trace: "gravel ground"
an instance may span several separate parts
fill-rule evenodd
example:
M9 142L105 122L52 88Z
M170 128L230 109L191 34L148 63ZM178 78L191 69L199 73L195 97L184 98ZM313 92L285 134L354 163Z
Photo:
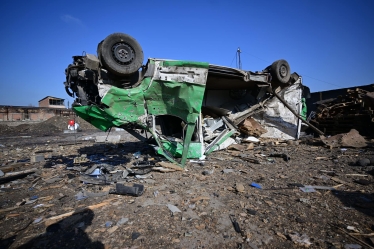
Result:
M370 146L362 149L347 148L346 152L338 148L329 149L316 139L291 144L262 141L251 150L243 151L227 150L212 153L204 163L189 162L185 170L166 173L152 172L144 179L129 177L124 184L130 186L135 183L144 184L144 194L139 197L111 194L107 191L115 185L101 185L85 184L79 180L80 172L72 166L89 167L96 164L107 164L118 170L132 167L133 163L161 159L154 154L150 146L140 142L123 132L115 132L123 137L121 144L99 143L84 139L102 133L86 130L77 134L62 134L59 120L54 122L50 121L43 124L58 127L49 133L40 128L22 127L23 133L9 132L0 127L0 170L16 172L36 168L36 172L22 178L6 181L1 178L0 205L0 248L307 248L352 248L351 244L360 245L364 248L374 247L370 239L374 237L374 226L373 165L355 166L357 159L374 158L373 140ZM317 189L313 192L303 192L298 184L331 187L336 190ZM76 195L83 190L91 193L91 197L78 200ZM89 161L74 165L74 159L86 154ZM44 155L45 161L33 163L29 159L35 155ZM268 155L286 153L291 158L287 162L282 158ZM247 162L246 157L257 158L261 164ZM180 212L172 213L168 205L174 205ZM141 150L141 156L137 159L132 154ZM252 187L253 183L259 184L262 188ZM35 199L34 203L23 202Z

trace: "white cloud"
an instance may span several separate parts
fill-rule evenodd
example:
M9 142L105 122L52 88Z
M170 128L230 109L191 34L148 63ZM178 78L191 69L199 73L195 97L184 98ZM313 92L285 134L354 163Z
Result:
M83 22L79 19L67 14L61 16L61 20L65 22L65 23L72 24L76 24L82 27L84 27L84 26Z

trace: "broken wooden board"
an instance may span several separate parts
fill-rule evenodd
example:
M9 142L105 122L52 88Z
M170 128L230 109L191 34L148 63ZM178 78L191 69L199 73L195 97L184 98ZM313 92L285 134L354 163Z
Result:
M26 177L27 175L35 173L37 170L36 168L32 168L32 169L22 171L14 172L10 172L5 174L5 176L1 177L0 180L0 184L8 182L14 180Z
M84 208L69 212L55 216L51 217L45 221L45 226L49 226L60 221L61 220L70 216L84 212L88 210L92 210L92 211L96 209L107 205L114 200L116 200L119 198L111 198L113 199L104 200L106 201L97 204L88 206Z
M331 177L331 180L335 181L335 182L343 184L351 187L355 187L355 185L347 182L338 178L334 177Z
M167 162L158 162L157 165L158 165L165 168L173 169L179 171L184 171L182 170L184 169L179 166L175 164Z

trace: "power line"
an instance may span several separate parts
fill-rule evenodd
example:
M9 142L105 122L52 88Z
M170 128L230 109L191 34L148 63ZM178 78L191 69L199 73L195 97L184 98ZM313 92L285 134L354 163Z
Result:
M236 57L237 52L235 52L235 54L230 64L230 68L232 64L232 63Z
M249 55L263 61L268 63L272 63L266 60L256 56L245 51L241 51L241 52Z
M339 87L343 87L343 86L328 82L327 82L323 80L318 79L304 74L301 75L304 77L311 78L311 79L319 81L325 83Z

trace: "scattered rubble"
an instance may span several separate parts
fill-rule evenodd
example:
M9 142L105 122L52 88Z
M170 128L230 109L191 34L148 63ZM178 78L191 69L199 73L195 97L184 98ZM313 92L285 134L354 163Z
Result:
M364 148L350 147L343 152L340 147L329 147L316 138L312 145L306 140L298 140L298 146L291 145L282 140L259 138L258 142L252 141L254 149L232 150L228 148L211 154L202 160L187 161L186 167L182 168L168 161L162 156L156 154L150 145L136 140L125 131L118 131L125 140L120 143L102 142L96 144L95 139L85 140L76 139L75 134L36 136L31 140L0 136L0 169L4 174L0 179L0 247L11 248L73 248L77 244L95 248L191 248L239 248L294 248L346 248L368 248L372 247L374 207L374 177L371 172L374 168L371 160L374 156L374 149L369 144ZM95 137L96 131L82 131L82 136ZM43 155L45 160L31 161L33 155ZM138 158L134 157L135 152L140 152ZM251 143L240 143L246 146ZM356 163L362 159L364 163Z

